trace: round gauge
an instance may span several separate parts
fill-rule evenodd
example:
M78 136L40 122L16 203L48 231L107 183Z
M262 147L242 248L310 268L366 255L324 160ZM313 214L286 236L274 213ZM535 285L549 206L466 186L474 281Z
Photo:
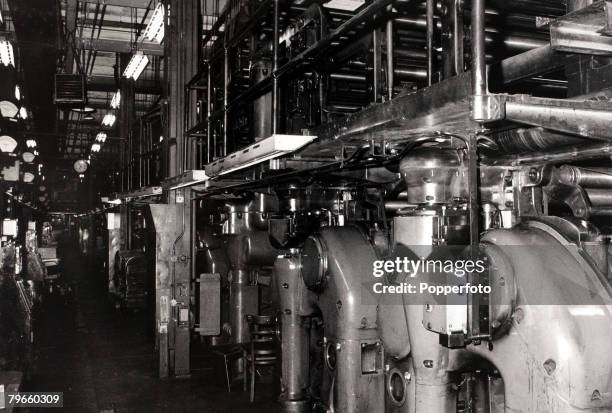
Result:
M77 173L81 174L85 172L87 170L88 166L87 161L83 160L77 160L74 164L74 169Z

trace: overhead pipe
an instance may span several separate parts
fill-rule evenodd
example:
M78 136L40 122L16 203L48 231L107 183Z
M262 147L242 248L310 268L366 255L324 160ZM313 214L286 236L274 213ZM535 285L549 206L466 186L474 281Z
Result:
M212 126L211 115L213 111L213 107L214 103L212 99L212 76L211 65L209 61L207 64L207 91L206 112L207 116L206 121L207 125L206 138L206 153L207 151L206 159L206 163L211 163L213 158L212 156L213 152L211 147L212 139Z
M598 143L578 146L566 146L558 148L546 149L548 150L516 155L506 155L497 157L483 158L482 163L485 165L514 166L536 164L555 164L609 158L612 154L612 144L608 143Z
M435 58L434 47L434 31L435 27L434 14L434 0L426 0L426 33L427 65L427 74L428 84L430 87L433 83L434 59Z
M279 131L280 113L279 84L279 76L276 74L279 69L279 16L280 0L274 0L274 9L273 26L274 30L273 37L273 63L272 86L272 134L277 134Z
M485 53L485 24L484 26L485 15L484 0L472 0L471 19L471 29L472 79L472 92L475 98L488 95L487 80Z
M387 95L389 101L393 98L394 82L394 28L393 20L389 19L386 25L386 51L387 73Z

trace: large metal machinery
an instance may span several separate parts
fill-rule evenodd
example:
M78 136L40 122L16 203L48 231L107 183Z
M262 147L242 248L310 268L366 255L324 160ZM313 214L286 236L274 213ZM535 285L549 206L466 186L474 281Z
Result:
M216 42L208 68L207 160L228 159L231 151L278 132L317 135L318 141L284 158L251 164L225 175L211 175L210 184L199 192L199 243L204 264L200 284L198 329L215 344L247 342L245 314L278 313L282 366L280 401L285 411L309 411L313 406L336 412L545 412L612 411L611 357L605 349L612 336L608 258L612 188L608 126L612 111L605 85L611 77L607 52L607 2L586 3L553 1L473 2L372 1L353 13L324 8L318 3L255 2L227 14L226 36ZM371 294L374 262L410 259L486 259L487 272L468 271L455 282L487 285L492 291L463 293L442 301L402 294L391 296ZM383 279L391 287L407 280L392 270Z

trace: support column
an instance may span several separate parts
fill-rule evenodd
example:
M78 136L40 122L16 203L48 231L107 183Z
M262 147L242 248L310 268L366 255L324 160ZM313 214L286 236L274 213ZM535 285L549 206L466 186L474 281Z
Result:
M156 233L156 262L155 266L156 314L156 326L157 340L159 347L159 377L164 378L171 376L184 376L189 374L189 335L190 269L191 220L190 215L190 202L170 204L152 204L150 207Z
M157 237L156 258L156 315L160 360L160 377L189 375L190 369L190 333L189 310L192 276L192 212L191 189L169 191L165 195L168 204L150 205ZM165 2L170 20L166 27L165 51L166 61L164 97L167 119L164 125L166 162L165 177L175 177L191 167L188 161L191 156L189 143L184 133L186 125L192 124L196 116L195 95L186 93L185 86L197 71L200 35L199 18L199 0L169 0Z
M120 151L121 164L125 168L121 174L121 192L131 189L130 175L131 165L131 154L129 150L130 144L130 132L136 118L135 107L135 80L121 77L120 84L120 89L121 99L119 115L119 136L121 140ZM121 54L119 57L119 76L122 75L131 58L131 54Z
M165 54L167 62L165 74L166 80L165 94L168 119L165 126L167 141L167 177L176 176L185 170L186 161L189 157L188 146L184 133L186 125L192 123L196 117L196 111L195 96L190 96L188 103L184 85L197 73L200 32L198 23L199 9L199 0L169 0L167 4L169 8L170 23L166 29Z

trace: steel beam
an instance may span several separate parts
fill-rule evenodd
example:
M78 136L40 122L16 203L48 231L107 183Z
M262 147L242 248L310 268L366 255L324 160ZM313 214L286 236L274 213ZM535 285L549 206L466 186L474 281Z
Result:
M87 50L94 50L106 52L123 53L131 53L135 51L133 45L130 41L123 41L103 39L96 39L76 38L76 48L83 48ZM164 50L161 45L149 43L138 43L138 51L142 51L144 54L156 56L164 56Z
M599 55L612 55L612 38L608 34L608 19L607 17L610 13L609 9L612 5L609 1L600 0L588 6L572 12L553 21L550 26L551 45L554 50L566 52Z
M92 4L97 4L111 6L127 7L138 8L143 8L143 9L151 7L153 3L151 0L91 0L85 2Z
M550 130L598 139L612 140L612 130L610 126L612 122L612 112L609 101L595 101L587 100L583 101L542 98L521 95L509 97L505 105L506 119L520 123L535 126L540 126Z
M118 85L113 77L105 76L92 76L87 78L87 90L92 91L114 92L118 89ZM135 92L145 94L161 94L162 92L161 86L153 80L147 79L139 79L135 85Z

